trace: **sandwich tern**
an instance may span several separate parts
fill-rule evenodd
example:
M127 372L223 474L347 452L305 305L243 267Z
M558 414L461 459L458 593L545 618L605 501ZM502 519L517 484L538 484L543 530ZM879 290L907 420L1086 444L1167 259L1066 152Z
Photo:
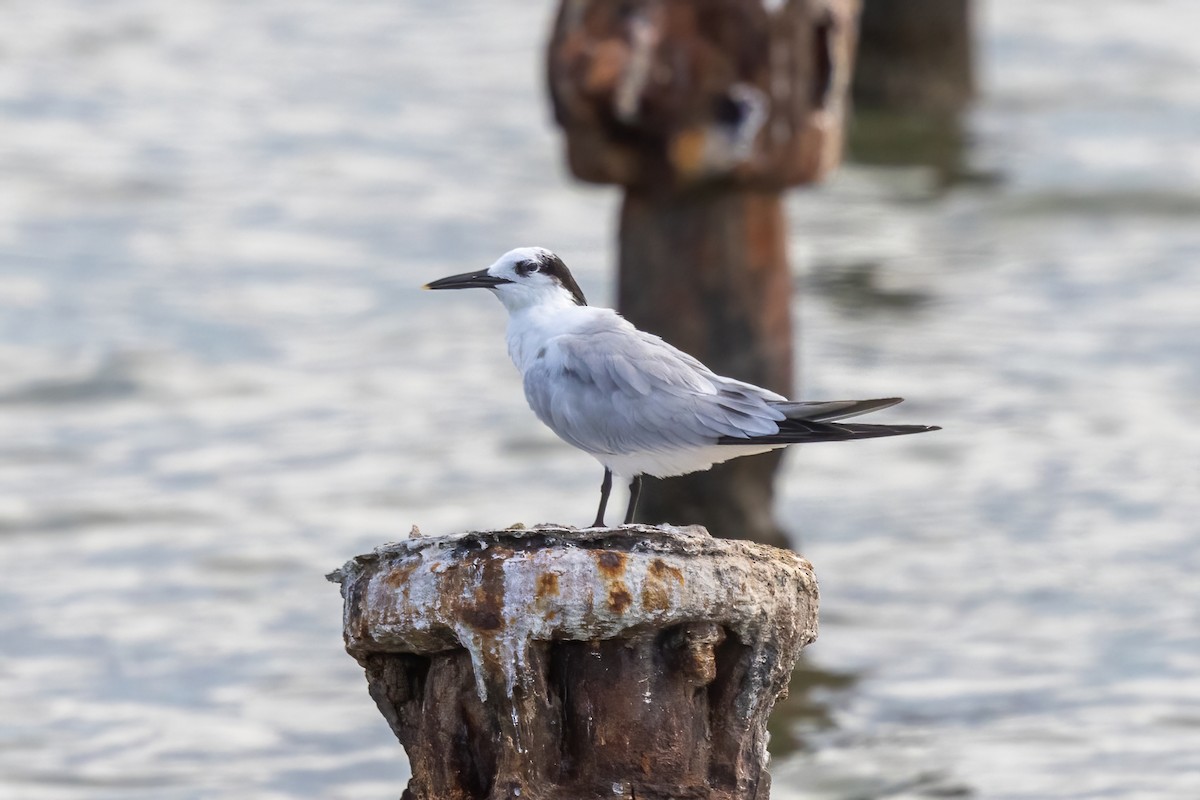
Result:
M714 464L799 443L873 438L937 430L937 426L843 423L839 421L902 402L900 398L847 401L792 401L767 389L715 374L703 364L654 335L639 330L613 310L588 306L584 295L561 258L544 248L524 247L507 252L488 268L431 281L425 289L488 288L508 311L507 342L509 355L522 375L526 399L537 417L562 439L596 458L604 468L600 501L593 527L602 527L614 475L630 480L630 496L624 523L632 524L643 476L670 477L708 469Z

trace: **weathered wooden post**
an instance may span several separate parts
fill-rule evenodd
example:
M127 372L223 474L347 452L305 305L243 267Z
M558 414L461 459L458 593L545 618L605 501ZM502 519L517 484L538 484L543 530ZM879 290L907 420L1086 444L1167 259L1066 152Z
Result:
M719 371L788 394L792 388L791 280L786 253L787 234L781 194L787 187L813 182L828 172L840 159L845 105L853 58L857 0L562 0L549 47L548 78L555 116L565 133L569 168L582 181L619 184L626 190L620 218L619 308L635 325L660 335ZM743 537L787 547L788 540L771 515L772 479L779 455L740 459L696 475L646 483L641 502L643 520L703 524L718 535Z
M757 544L713 539L702 529L637 526L616 530L543 527L407 540L354 559L329 577L342 583L346 648L366 670L371 695L408 754L413 774L403 800L581 800L588 798L767 800L769 793L766 722L773 703L784 691L801 648L816 637L817 589L810 564L793 553Z

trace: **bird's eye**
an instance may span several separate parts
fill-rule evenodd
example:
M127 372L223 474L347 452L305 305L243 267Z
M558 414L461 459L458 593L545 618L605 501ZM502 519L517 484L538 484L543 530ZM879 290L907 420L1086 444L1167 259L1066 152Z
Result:
M518 275L525 276L535 272L541 272L541 263L533 260L527 260L518 263L515 268Z

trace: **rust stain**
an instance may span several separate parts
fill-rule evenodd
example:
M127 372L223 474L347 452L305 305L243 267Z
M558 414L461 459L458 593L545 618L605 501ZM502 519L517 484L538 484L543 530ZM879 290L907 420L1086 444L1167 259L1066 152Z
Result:
M538 575L535 593L536 599L540 601L559 593L559 579L557 573L547 572Z
M681 570L668 564L660 558L656 558L651 563L649 569L650 574L664 581L667 576L674 578L681 586L684 582L684 577Z
M479 631L496 631L503 627L503 615L496 609L478 606L471 608L464 608L461 612L464 623Z
M598 42L592 48L592 58L583 81L583 91L588 94L599 95L614 91L626 67L629 57L629 47L618 39L606 39Z
M620 577L625 571L627 559L627 554L616 551L598 551L595 557L599 568L602 574L607 578L611 579Z
M392 589L398 589L407 582L411 575L422 562L419 560L411 560L396 566L385 575L382 580L385 585Z
M669 606L669 596L665 586L659 581L647 581L643 588L642 595L642 604L645 609L649 611L661 611L666 610Z
M683 130L670 140L668 147L668 157L676 172L686 178L700 173L704 165L704 159L707 136L704 130L695 128Z
M410 590L409 581L412 574L423 562L418 559L403 562L395 566L382 577L382 582L386 588L394 592L400 592L403 606L407 607L410 602Z
M642 596L642 603L644 608L650 611L664 611L670 607L671 592L668 583L671 579L678 585L683 585L684 579L682 571L675 567L669 565L660 558L656 558L651 563L647 571L647 578L643 587Z
M632 603L632 598L624 584L618 584L609 588L608 596L608 606L615 614L623 614L629 607Z
M626 570L628 555L622 552L605 550L595 552L593 556L596 562L601 578L607 586L607 603L610 610L617 614L622 614L632 605L633 599L622 578Z
M512 550L505 548L493 548L489 557L473 559L478 573L477 584L471 602L462 604L459 613L465 623L480 632L489 633L502 629L506 623L504 615L505 591L505 582L502 564L512 556ZM443 590L444 596L451 597L458 594L458 590L446 583Z

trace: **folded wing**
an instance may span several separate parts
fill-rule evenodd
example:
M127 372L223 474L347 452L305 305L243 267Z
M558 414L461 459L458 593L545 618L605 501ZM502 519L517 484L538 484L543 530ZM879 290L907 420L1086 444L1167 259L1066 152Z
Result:
M916 425L870 425L834 422L897 404L900 398L850 401L794 402L763 388L719 376L695 359L654 336L635 330L622 320L611 327L555 337L523 375L526 398L537 416L566 442L593 454L621 454L694 448L717 444L769 445L879 437L921 432L935 428Z

